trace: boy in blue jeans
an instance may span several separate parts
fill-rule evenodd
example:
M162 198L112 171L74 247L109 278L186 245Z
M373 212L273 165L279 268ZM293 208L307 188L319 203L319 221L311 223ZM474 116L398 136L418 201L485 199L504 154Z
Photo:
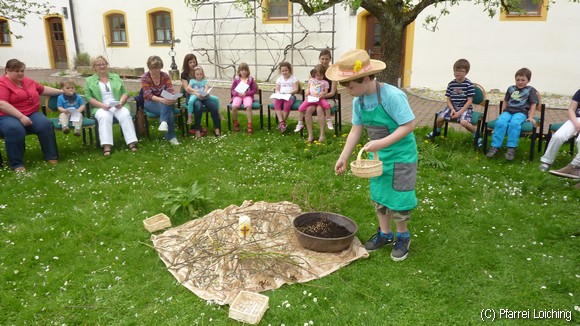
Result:
M449 121L455 119L466 129L476 136L475 127L471 123L473 108L472 104L475 93L473 83L465 77L469 73L470 67L470 63L465 59L459 59L453 64L454 79L448 85L445 93L447 106L437 114L436 124L437 128L425 136L430 139L440 135L441 128L445 121ZM481 143L480 138L477 144Z
M365 243L365 250L372 251L394 243L390 257L395 261L402 261L408 256L410 241L410 233L407 227L411 212L417 205L417 201L415 189L418 159L416 141L413 132L415 124L415 117L403 92L395 87L375 80L375 74L385 69L386 65L382 61L370 59L366 50L350 50L342 55L340 59L326 71L326 77L340 83L354 97L353 104L352 127L343 150L335 165L335 174L340 174L346 171L348 159L359 141L364 129L366 129L370 139L364 146L365 151L377 153L383 165L383 175L370 179L370 194L377 213L379 225L377 232ZM395 221L396 235L391 229L391 221Z
M506 93L502 106L502 112L496 121L492 137L491 147L486 156L490 158L494 157L500 150L505 136L507 133L507 140L506 145L508 149L505 155L506 160L511 161L515 158L515 150L518 146L522 125L526 120L535 125L534 115L538 99L538 94L535 88L527 85L531 79L531 71L526 68L521 68L516 72L515 77L516 84L509 87Z

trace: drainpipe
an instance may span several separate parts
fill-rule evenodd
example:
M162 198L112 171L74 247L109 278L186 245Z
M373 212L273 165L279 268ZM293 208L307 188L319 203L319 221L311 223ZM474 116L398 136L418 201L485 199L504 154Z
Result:
M75 11L73 7L73 0L69 0L69 4L71 21L73 31L74 43L76 54L77 56L79 53L79 49L77 35L75 19Z

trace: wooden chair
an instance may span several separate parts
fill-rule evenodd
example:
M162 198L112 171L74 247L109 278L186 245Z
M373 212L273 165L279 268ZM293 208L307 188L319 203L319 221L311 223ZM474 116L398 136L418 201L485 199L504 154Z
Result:
M535 123L533 124L526 120L522 125L520 136L520 138L526 137L530 139L530 156L529 158L530 162L534 160L535 142L537 140L541 141L543 133L543 127L545 119L545 106L542 102L540 92L537 93L538 98L538 102L536 106L536 113L539 109L540 116L534 116ZM493 133L497 118L487 122L487 116L488 110L485 109L482 122L483 144L483 150L485 154L487 151L487 137ZM502 107L503 101L500 101L498 108L498 118L502 111Z
M257 91L258 99L254 99L253 103L252 104L252 110L256 110L259 109L260 111L260 126L262 131L264 126L263 117L263 103L262 92L260 88L259 87ZM232 131L231 130L231 120L230 111L232 110L232 106L231 101L227 106L227 110L228 130ZM206 118L207 120L207 116L206 114Z
M191 94L187 93L183 87L181 87L180 91L182 94L182 98L181 96L178 100L178 108L183 111L183 125L186 127L190 127L185 125L185 123L188 112L188 108L187 107L190 95ZM210 113L208 109L207 109L205 105L204 104L201 111L205 113L206 127L209 131L209 121ZM182 134L185 135L185 128L182 130ZM228 125L229 123L229 110L228 112ZM221 128L220 126L220 130L221 132ZM220 108L217 109L220 110Z
M472 105L474 105L474 109L472 114L470 123L476 128L476 135L474 138L474 146L476 149L478 145L477 142L481 134L482 118L487 110L489 106L489 101L487 98L487 94L485 90L481 85L475 83L473 84L475 93L473 100ZM436 136L437 122L438 113L435 113L433 125L433 136L430 140L435 141ZM457 119L454 119L450 121L445 120L444 125L443 137L447 137L448 129L449 122L458 123ZM483 107L483 111L475 110L477 108L475 106Z
M299 92L295 95L296 99L293 104L290 111L298 111L299 106L302 104L305 99L305 92L300 83L299 84ZM271 130L271 111L275 111L273 102L268 105L268 130ZM278 120L276 115L274 112L275 123L277 124ZM301 99L298 98L298 93L301 97Z
M96 124L96 120L89 118L89 106L85 104L85 109L82 114L82 136L83 144L86 145L86 133L88 130L89 140L92 145L93 139L93 135L92 131ZM58 100L58 96L51 96L46 98L44 107L51 112L59 113L57 105ZM55 130L62 131L62 126L60 125L58 117L49 117L52 123ZM72 122L69 122L69 128L74 129Z
M136 126L136 130L140 130L139 131L140 136L146 136L149 140L150 136L150 120L159 120L159 115L154 114L145 110L144 104L145 102L143 96L143 91L141 88L139 94L135 96L137 121ZM177 121L177 126L181 131L182 136L185 136L185 121L186 109L182 106L180 101L182 97L179 98L176 106L174 109L174 117Z
M561 122L557 123L554 123L549 125L547 132L543 135L543 139L545 139L545 146L543 152L545 152L553 135L565 122ZM577 133L576 133L565 142L570 144L569 153L572 157L574 154L575 141L578 135ZM542 139L540 139L538 146L538 151L541 152L542 150Z
M92 112L90 103L88 101L86 104L86 111L89 116L89 118L93 119L95 123L95 143L97 148L100 148L101 146L99 132L98 120L94 117ZM135 115L132 111L131 114L136 132L137 132L137 136L139 139L142 135L139 134L136 113ZM113 120L113 125L118 125L119 121L115 118ZM121 132L122 134L122 129Z
M46 116L47 116L46 106L42 105L40 108L41 112ZM3 159L1 149L0 151L0 167L2 167L4 162ZM0 132L0 140L4 140L4 134ZM55 143L54 145L58 153L58 149L56 141L56 136L55 139ZM32 133L27 132L26 136L31 135L35 135ZM53 124L53 129L54 127L54 122Z

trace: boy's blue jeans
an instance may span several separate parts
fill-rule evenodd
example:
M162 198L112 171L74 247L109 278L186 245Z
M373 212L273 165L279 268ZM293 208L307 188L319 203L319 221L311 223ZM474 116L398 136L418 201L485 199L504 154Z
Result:
M36 112L27 117L34 123L25 127L19 120L11 116L0 116L0 132L5 136L5 146L10 166L13 169L24 166L23 158L25 150L25 139L27 131L38 135L40 146L45 160L54 160L58 159L58 151L56 145L56 140L52 122L40 112Z
M503 112L498 118L496 122L492 136L491 147L501 148L503 141L504 137L507 132L507 141L506 146L515 148L518 147L521 131L522 124L524 123L527 118L527 115L520 113L516 113L514 114L506 112Z
M174 107L170 106L157 102L152 101L148 101L143 105L146 111L158 116L160 121L161 122L165 121L168 125L168 131L165 135L165 139L168 140L176 138L174 119Z

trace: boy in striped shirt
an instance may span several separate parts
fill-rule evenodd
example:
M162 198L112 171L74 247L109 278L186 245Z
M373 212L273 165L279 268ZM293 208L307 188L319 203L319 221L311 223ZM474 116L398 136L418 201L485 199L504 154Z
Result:
M473 84L466 76L470 69L470 63L465 59L459 59L453 64L454 79L448 85L445 93L447 105L444 109L437 114L436 123L437 128L425 136L429 139L439 136L441 128L445 121L456 120L466 129L475 135L475 127L471 123L473 108L472 104L475 93Z

